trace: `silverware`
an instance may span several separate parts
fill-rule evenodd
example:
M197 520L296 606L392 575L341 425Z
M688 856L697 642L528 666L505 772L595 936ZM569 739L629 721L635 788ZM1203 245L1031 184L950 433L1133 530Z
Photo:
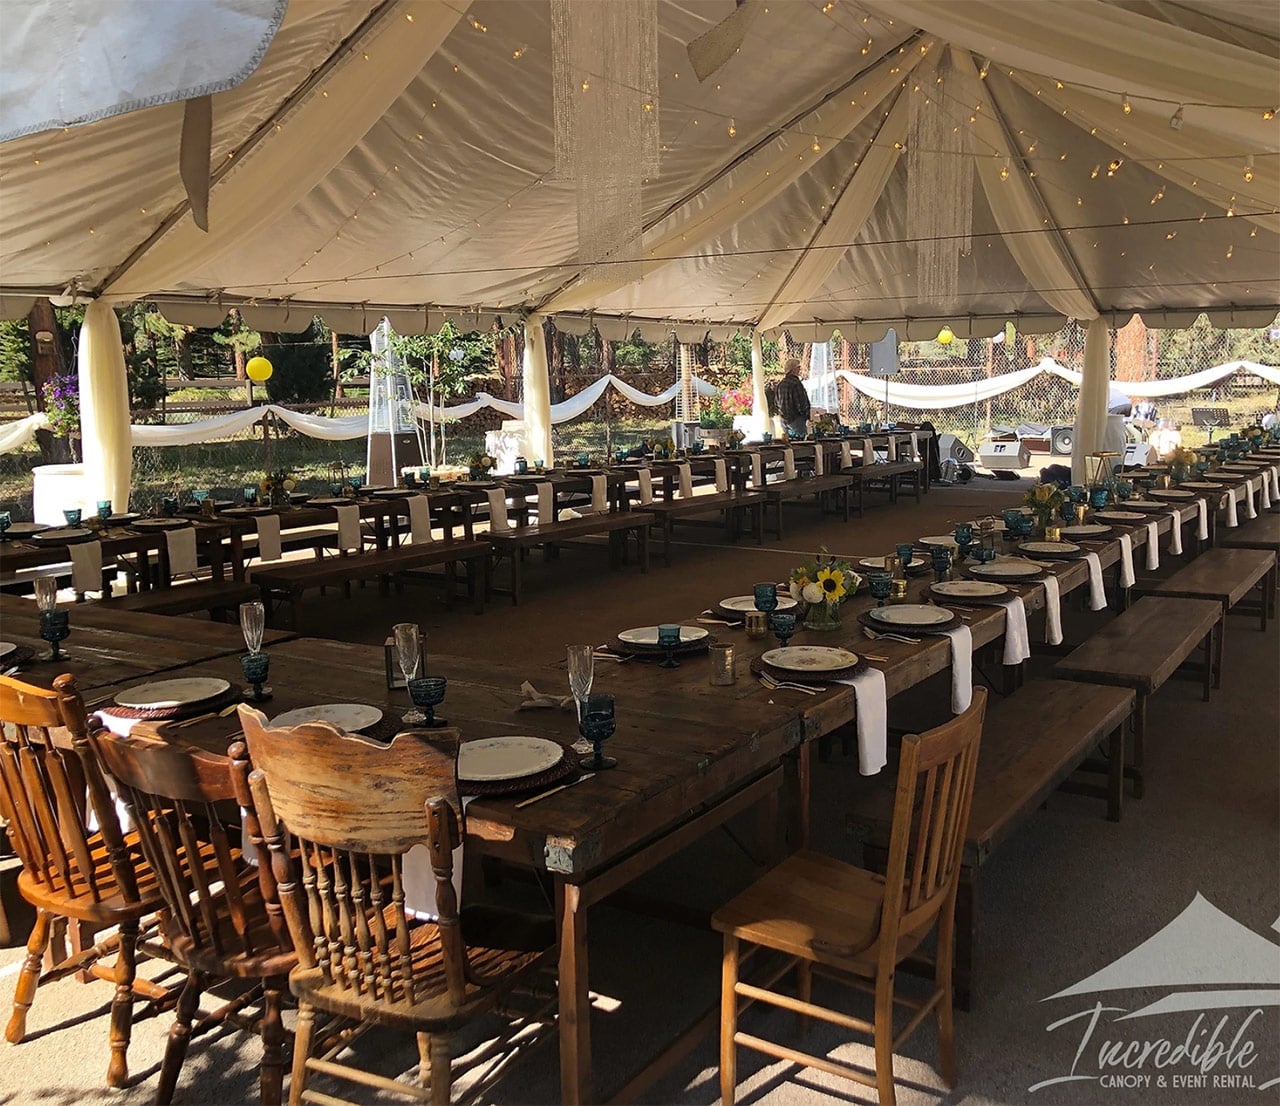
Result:
M219 717L218 712L209 712L172 724L171 728L175 729L189 726Z
M633 659L631 655L619 655L611 652L593 651L593 659L598 660L605 660L617 663L624 663Z
M589 772L582 775L576 779L554 787L515 804L516 809L523 808L594 777L594 773Z
M698 616L695 620L696 622L709 625L715 625L736 628L741 628L743 624L739 622L734 622L707 617Z
M861 656L868 661L886 662L890 659L885 656L862 653Z
M760 680L765 686L771 689L790 689L813 695L821 693L827 689L823 686L810 685L778 680L765 673L760 673Z
M920 643L918 639L890 633L878 633L870 629L864 627L864 634L868 639L875 640L889 640L907 644L916 645Z

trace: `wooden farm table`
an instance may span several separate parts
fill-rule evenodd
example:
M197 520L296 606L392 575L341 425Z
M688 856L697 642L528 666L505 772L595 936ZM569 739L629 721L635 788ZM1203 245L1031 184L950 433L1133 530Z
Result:
M131 683L140 678L224 656L236 657L245 650L240 628L205 620L113 610L109 602L78 604L71 609L70 636L61 646L67 658L56 663L39 659L26 662L17 677L48 688L57 676L67 672L75 676L82 693L123 682ZM50 646L40 638L38 611L35 601L0 593L0 638L33 649L37 659L48 655ZM295 636L288 632L270 629L264 633L264 644L273 645ZM238 670L238 659L231 660Z

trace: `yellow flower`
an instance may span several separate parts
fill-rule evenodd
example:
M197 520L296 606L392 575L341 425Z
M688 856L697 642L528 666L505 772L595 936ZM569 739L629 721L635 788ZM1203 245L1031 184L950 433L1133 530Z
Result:
M837 601L844 597L846 593L844 573L839 569L823 568L818 573L817 581L823 592L828 603Z
M271 480L267 479L260 480L259 488L261 492L266 493L270 492L272 488Z
M1052 494L1053 489L1050 485L1042 484L1035 488L1035 496L1037 500L1044 501L1048 500Z

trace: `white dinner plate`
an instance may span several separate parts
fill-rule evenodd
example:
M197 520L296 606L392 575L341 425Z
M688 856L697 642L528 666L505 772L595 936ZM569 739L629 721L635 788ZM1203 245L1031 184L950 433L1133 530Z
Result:
M902 604L894 606L869 608L868 614L873 620L891 625L920 626L930 626L950 622L956 618L953 612L929 604Z
M140 530L173 530L191 525L189 519L171 518L140 518L130 524L132 528Z
M1185 481L1181 486L1184 488L1201 490L1216 491L1221 491L1224 487L1223 483L1215 481Z
M952 547L958 544L953 535L935 535L922 537L918 539L917 544L932 547L936 546L943 547Z
M105 521L110 525L127 525L142 517L139 513L133 512L127 512L123 513L110 515Z
M859 659L856 654L840 648L806 645L773 649L765 652L760 659L765 663L783 670L799 672L830 672L837 671L857 665Z
M373 725L382 719L383 713L380 709L365 704L347 703L332 703L310 706L285 712L271 719L268 725L272 728L292 727L312 722L324 722L346 732L357 732Z
M1077 525L1065 526L1060 528L1060 533L1067 537L1084 538L1103 535L1109 533L1111 529L1109 526L1096 524L1079 524ZM1113 519L1116 515L1107 515ZM1135 517L1141 519L1141 514ZM1098 514L1094 517L1103 517Z
M1122 502L1125 508L1149 511L1158 509L1162 510L1166 509L1166 505L1156 501L1144 499L1130 499Z
M94 531L87 528L78 527L70 528L45 529L30 535L31 540L36 542L53 544L60 543L76 543L90 540L95 537Z
M1013 558L971 566L969 570L972 575L997 578L1022 578L1040 575L1043 570L1041 566L1026 560Z
M49 530L49 525L31 522L13 522L6 532L8 538L28 537Z
M1195 498L1195 494L1189 491L1185 491L1178 489L1156 489L1149 492L1153 496L1162 499L1190 499Z
M191 677L151 682L135 686L125 690L115 696L115 703L120 706L133 709L171 709L213 699L227 692L231 686L229 682L221 678Z
M381 499L400 499L412 494L417 489L387 489L372 493L374 498Z
M355 505L355 500L350 498L336 497L320 497L310 500L309 506L332 506Z
M511 780L539 774L557 765L563 757L565 751L557 742L542 738L526 736L505 736L493 738L464 741L459 747L457 763L457 775L460 780L475 782Z
M16 643L0 641L0 660L2 660L17 650L18 647Z
M1019 547L1021 551L1041 555L1059 556L1064 555L1072 555L1081 552L1081 547L1071 542L1035 541L1021 542Z
M1221 466L1224 470L1233 471L1252 471L1267 466L1268 462L1229 462L1225 463Z
M754 595L745 595L727 598L720 601L719 606L723 610L743 613L756 610ZM785 610L797 607L797 602L792 598L780 592L777 597L777 610Z
M617 636L619 640L627 644L656 646L658 637L658 626L645 626L622 631ZM708 631L702 627L686 626L680 626L680 644L688 644L702 640L709 636Z
M1008 595L1008 589L1002 585L992 582L977 580L954 580L935 583L931 585L932 593L948 597L965 598L992 598Z
M1108 511L1095 513L1095 518L1120 522L1138 522L1145 521L1146 517L1143 513L1134 511ZM1062 533L1067 534L1069 529L1063 528ZM1071 528L1075 531L1080 528Z

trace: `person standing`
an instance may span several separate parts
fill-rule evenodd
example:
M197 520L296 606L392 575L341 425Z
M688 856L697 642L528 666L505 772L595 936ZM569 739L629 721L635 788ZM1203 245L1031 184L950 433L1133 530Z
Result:
M801 363L797 358L787 358L785 365L785 375L778 384L775 393L778 413L783 422L787 432L794 437L804 437L807 432L811 406L804 384L800 379Z

